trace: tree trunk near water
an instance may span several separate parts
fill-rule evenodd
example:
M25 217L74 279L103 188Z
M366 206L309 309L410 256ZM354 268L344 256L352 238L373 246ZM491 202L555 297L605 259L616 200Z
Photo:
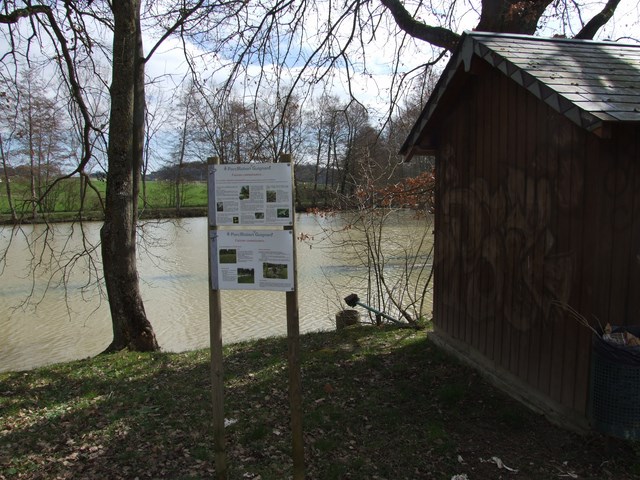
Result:
M159 348L153 329L147 318L140 292L136 258L137 194L141 161L136 157L142 153L139 144L143 138L140 134L140 108L144 108L144 100L138 97L145 92L139 84L144 68L140 53L141 49L139 25L140 0L123 0L112 3L115 24L113 51L113 76L111 88L111 109L109 137L105 219L101 232L103 268L113 327L113 340L105 352L118 351L126 348L139 351L153 351Z

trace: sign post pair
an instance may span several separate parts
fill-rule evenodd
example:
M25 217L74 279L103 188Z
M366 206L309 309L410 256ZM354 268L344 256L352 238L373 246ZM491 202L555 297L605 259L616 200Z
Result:
M209 285L211 365L213 404L214 446L217 480L227 480L226 448L224 433L224 389L222 343L222 310L220 291L226 289L271 290L286 292L286 305L289 373L289 396L291 412L292 454L295 480L304 479L304 465L299 334L299 310L298 306L293 189L293 168L290 155L282 154L279 163L237 164L220 164L216 156L208 160Z

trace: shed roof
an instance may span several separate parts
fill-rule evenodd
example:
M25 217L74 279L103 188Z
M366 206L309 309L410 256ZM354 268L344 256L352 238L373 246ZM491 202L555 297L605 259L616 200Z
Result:
M606 123L617 122L640 122L640 46L610 42L535 37L522 35L475 32L464 32L456 51L446 67L429 100L399 152L409 158L420 149L418 142L433 116L454 76L459 72L469 73L473 58L482 59L494 68L499 70L560 113L587 130L596 131Z

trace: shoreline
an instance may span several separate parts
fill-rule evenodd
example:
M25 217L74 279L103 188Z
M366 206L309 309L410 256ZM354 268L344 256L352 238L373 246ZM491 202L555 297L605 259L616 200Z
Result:
M0 225L11 225L34 224L91 221L99 222L104 220L104 214L98 211L83 212L81 216L76 212L58 212L50 213L38 218L32 218L20 217L14 223L9 214L0 214ZM185 218L206 217L208 212L208 207L186 207L179 210L172 208L163 208L145 209L140 211L139 219L147 220L152 219Z
M0 226L32 224L40 224L91 221L99 222L104 220L104 214L99 211L87 211L81 215L76 212L59 212L49 213L41 217L35 218L19 217L16 222L12 220L10 214L0 214ZM186 218L207 217L208 213L208 207L204 206L197 206L193 207L185 207L178 210L174 208L148 208L140 211L139 215L139 219L143 220L162 219L173 219ZM294 209L296 213L308 213L308 207L297 207Z

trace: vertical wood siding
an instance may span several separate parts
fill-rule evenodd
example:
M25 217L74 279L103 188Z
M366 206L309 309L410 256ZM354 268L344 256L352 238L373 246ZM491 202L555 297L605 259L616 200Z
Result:
M581 413L586 413L591 333L555 303L569 305L594 323L640 324L640 172L638 167L640 130L637 126L615 127L611 138L604 140L576 126L496 70L483 69L457 95L438 125L436 232L435 324L453 338L464 342L554 400Z

